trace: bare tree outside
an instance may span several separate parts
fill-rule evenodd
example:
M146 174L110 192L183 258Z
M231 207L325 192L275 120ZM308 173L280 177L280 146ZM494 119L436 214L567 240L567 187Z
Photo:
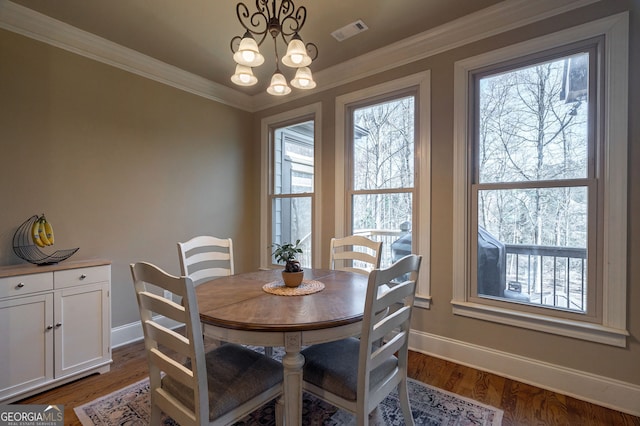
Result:
M586 272L584 264L588 242L588 185L590 155L588 73L589 52L585 52L478 78L476 85L478 93L476 170L477 224L504 245L562 249L578 249L585 253L580 262L557 251L549 255L520 256L507 256L505 281L513 281L513 291L520 290L524 280L530 302L576 310L584 310L585 291L583 282L577 295L571 295L570 277L584 281ZM510 297L508 282L503 282L500 294L484 293L490 296ZM558 274L568 277L565 283L558 286ZM482 284L478 278L478 292L482 294ZM485 253L478 247L479 257ZM513 296L521 302L526 298Z
M353 136L351 170L351 196L352 232L383 242L382 266L388 266L401 254L398 249L396 256L392 253L393 245L401 236L405 236L411 253L411 223L413 219L413 210L415 158L415 96L404 96L353 109Z

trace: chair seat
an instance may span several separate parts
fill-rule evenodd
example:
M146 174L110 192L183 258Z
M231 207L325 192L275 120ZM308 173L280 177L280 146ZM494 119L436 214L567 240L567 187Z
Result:
M275 386L283 380L283 371L281 363L254 351L235 344L228 343L206 353L206 362L210 407L209 418L213 420L229 412L245 402ZM178 397L182 403L190 409L194 409L194 399L192 391L187 387L166 375L162 381L162 386ZM189 368L190 362L185 363Z
M356 338L349 338L344 340L314 345L300 352L306 358L303 370L303 377L305 381L328 391L350 401L356 401L357 391L360 340ZM371 372L369 385L373 389L399 365L396 357L392 356Z
M407 385L407 366L409 333L419 269L422 257L414 254L403 257L388 268L372 270L368 277L367 292L362 323L361 335L357 338L350 338L330 343L312 345L301 352L305 359L303 370L303 389L326 402L355 414L357 426L367 426L371 412L396 388L405 423L409 426L414 426L415 422L412 416Z

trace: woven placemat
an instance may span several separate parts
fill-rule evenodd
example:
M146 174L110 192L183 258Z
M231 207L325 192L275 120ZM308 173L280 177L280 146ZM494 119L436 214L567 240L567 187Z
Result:
M277 281L273 281L263 285L263 290L268 293L283 296L296 296L312 294L321 291L325 288L324 284L318 281L312 280L303 280L301 284L297 287L287 287L281 279Z

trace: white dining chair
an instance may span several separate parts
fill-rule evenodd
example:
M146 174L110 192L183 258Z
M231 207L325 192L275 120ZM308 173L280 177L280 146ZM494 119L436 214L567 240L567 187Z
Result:
M205 353L194 286L190 278L185 276L178 277L170 275L152 264L141 262L130 265L144 333L145 347L149 368L151 406L151 425L161 425L163 412L181 425L229 425L270 401L281 396L283 391L283 369L280 363L254 351L235 344L226 344ZM181 304L152 291L154 287L171 292L181 298ZM157 320L161 317L171 319L183 327L170 329ZM283 411L281 405L276 403L276 422L281 425Z
M381 256L382 252L382 242L374 241L366 237L359 235L352 235L341 238L332 238L330 242L330 268L336 270L341 270L358 273L364 275L368 275L371 270L380 267Z
M217 277L233 275L234 271L233 243L231 238L224 239L212 236L206 236L197 236L185 242L177 242L181 270L181 274L190 277L196 286Z
M222 276L229 276L234 274L234 266L233 243L231 238L224 239L212 236L203 236L194 237L186 242L178 242L177 245L181 270L181 274L191 278L195 286ZM264 351L267 356L271 357L274 350L270 347L264 347ZM218 345L223 342L217 342Z
M414 425L410 407L407 384L407 363L410 323L421 259L420 255L411 254L401 259L387 269L374 269L369 276L361 336L333 342L312 345L301 352L305 359L303 370L303 389L326 402L355 414L357 426L367 425L369 415L391 391L397 388L405 424ZM380 316L379 313L387 310L389 314Z

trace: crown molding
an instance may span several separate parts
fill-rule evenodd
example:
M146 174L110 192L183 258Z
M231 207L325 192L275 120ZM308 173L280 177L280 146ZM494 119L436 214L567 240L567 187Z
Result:
M57 20L30 9L6 0L0 0L0 28L8 30L71 52L115 67L184 91L234 107L249 111L253 109L252 97L223 85L214 82L110 41Z
M440 26L313 74L319 88L295 93L283 99L263 93L251 96L155 59L6 0L0 0L0 27L72 52L200 96L250 112L254 112L342 85L476 41L594 3L601 0L507 0Z
M287 101L306 96L307 94L336 87L450 50L500 33L514 29L600 1L596 0L507 0L500 3L384 47L362 55L340 64L315 73L314 78L318 88L303 93L297 92L287 97ZM278 100L266 94L255 95L255 108L259 110L278 105Z

